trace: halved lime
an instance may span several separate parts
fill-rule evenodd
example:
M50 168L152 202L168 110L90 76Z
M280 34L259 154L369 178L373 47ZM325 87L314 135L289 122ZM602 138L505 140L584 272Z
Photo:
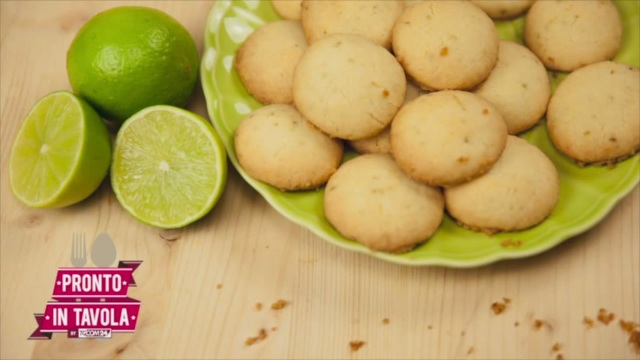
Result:
M210 123L196 114L169 105L159 105L143 109L125 121L117 134L111 171L111 180L113 189L119 202L133 217L146 224L162 228L176 228L185 226L201 218L211 210L219 198L225 186L227 173L226 152L218 136Z
M9 177L12 191L19 200L30 207L61 207L81 201L93 193L106 176L111 159L111 141L107 128L98 114L83 100L68 91L60 91L49 94L37 102L29 113L21 126L13 145L10 158Z

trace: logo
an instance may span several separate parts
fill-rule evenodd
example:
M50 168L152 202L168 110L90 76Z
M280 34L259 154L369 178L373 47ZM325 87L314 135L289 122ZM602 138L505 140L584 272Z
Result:
M129 298L127 294L129 287L137 286L133 278L133 273L143 261L119 261L118 267L62 267L58 268L52 296L53 301L47 302L44 312L34 314L38 326L28 339L33 340L49 340L55 332L66 332L69 338L111 338L113 333L122 332L134 332L136 327L141 304L138 300ZM86 249L83 238L77 239L74 235L74 241L72 249L72 264Z

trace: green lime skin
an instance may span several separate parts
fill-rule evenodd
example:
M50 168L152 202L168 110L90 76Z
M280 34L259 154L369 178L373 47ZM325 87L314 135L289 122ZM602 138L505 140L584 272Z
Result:
M27 116L17 135L12 148L9 166L9 179L13 193L25 205L36 208L57 208L75 204L89 197L100 185L107 175L112 157L111 137L105 124L93 108L86 102L74 94L67 91L57 91L46 96L37 102Z
M104 118L120 123L138 111L149 106L162 104L184 107L194 91L198 79L199 56L194 40L184 26L169 15L159 10L146 7L130 6L123 6L110 9L95 15L79 30L67 52L67 69L69 80L74 91L89 102Z

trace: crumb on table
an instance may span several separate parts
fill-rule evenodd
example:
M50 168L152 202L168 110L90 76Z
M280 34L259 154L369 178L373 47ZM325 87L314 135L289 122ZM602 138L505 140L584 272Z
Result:
M467 355L469 355L473 354L475 350L473 346L471 346L467 351Z
M384 318L382 321L382 323L386 325L389 324L390 320L388 318Z
M261 311L263 307L262 303L258 302L255 305L257 311Z
M615 319L615 314L609 312L603 308L600 308L598 314L597 319L602 323L606 325L607 325L612 321Z
M357 340L359 341L351 341L349 344L350 347L353 352L357 351L366 343L363 341Z
M561 343L560 345L557 341L556 344L555 342L552 348L552 352L559 352L561 349Z
M622 319L620 319L619 322L620 327L626 332L629 334L633 333L633 332L639 325L640 324L630 321L626 321Z
M535 319L533 325L535 330L539 330L544 326L549 327L547 328L551 329L551 325L547 322L543 320L537 319Z
M245 344L246 346L250 346L254 344L267 338L267 333L265 329L261 329L258 334L258 335L254 337L250 337L245 340Z
M506 304L501 302L495 302L491 304L491 309L493 312L493 313L497 315L502 313L504 312L506 308Z
M636 353L640 354L640 331L636 330L632 331L628 340L629 343L632 344L635 349Z
M271 309L276 310L280 310L287 306L289 303L288 301L280 299L281 300L279 300L271 305Z
M592 319L589 317L585 316L583 320L583 322L587 328L593 328L595 324L593 319Z

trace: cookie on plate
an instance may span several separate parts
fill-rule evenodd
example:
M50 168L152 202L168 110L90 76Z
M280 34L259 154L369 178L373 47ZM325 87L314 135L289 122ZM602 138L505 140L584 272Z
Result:
M391 48L391 36L394 23L404 8L404 3L400 1L356 0L325 0L321 1L311 0L302 1L301 20L307 40L311 44L327 35L341 33L359 35L365 37L386 48Z
M391 153L389 137L390 137L390 124L378 134L364 139L349 141L349 145L357 152L361 154L372 153ZM407 82L406 93L404 103L405 104L415 99L421 94L421 91L413 82L409 81Z
M488 101L498 109L507 125L510 134L516 134L535 126L545 113L550 96L550 84L547 72L541 61L527 48L512 41L501 41L499 51L497 64L489 76L474 92Z
M285 19L294 20L300 20L301 16L301 4L302 0L271 0L273 6L275 10L279 15Z
M294 70L299 59L307 46L302 27L298 21L286 20L270 22L260 27L248 37L238 50L235 62L235 67L241 80L250 94L263 104L269 104L278 103L289 104L293 102L292 87Z
M332 176L325 189L324 202L324 212L327 219L341 234L374 250L397 253L407 251L426 240L435 233L443 219L444 203L442 194L439 189L417 182L406 175L388 154L366 154L345 162Z
M533 4L536 0L469 0L479 7L489 15L492 19L501 20L513 18L525 13Z
M234 145L238 160L243 169L252 177L285 191L310 189L316 188L324 184L340 165L343 152L343 145L339 140L333 139L323 133L303 118L301 114L291 105L281 104L271 104L263 107L253 112L243 119L236 130L234 136Z
M525 140L515 136L509 136L506 147L502 155L489 172L478 178L464 184L444 189L446 208L450 215L463 225L473 230L491 233L503 231L516 231L523 230L538 224L551 214L559 198L559 175L553 163L542 151Z
M583 1L568 0L566 1L537 1L530 9L526 16L524 37L526 45L540 58L547 68L562 71L571 71L586 65L611 59L615 56L621 45L623 30L621 17L615 5L610 1Z
M499 39L494 23L482 10L467 1L425 1L406 8L394 26L392 46L396 56L408 74L424 89L439 90L455 89L466 90L473 88L488 77L497 60Z
M455 185L476 178L490 169L500 156L505 146L508 134L506 125L498 111L487 101L472 93L460 91L441 91L420 96L402 108L392 122L390 139L392 153L399 166L415 179L431 185L442 186Z
M569 74L558 87L550 101L547 113L547 126L550 137L557 149L580 163L611 163L632 155L640 149L640 70L632 66L616 62L606 61L583 67Z
M294 104L306 118L323 131L331 136L348 140L356 140L376 135L388 125L403 102L406 90L406 79L403 69L393 56L384 48L363 37L346 34L333 34L325 37L310 45L301 57L295 70L293 86Z

